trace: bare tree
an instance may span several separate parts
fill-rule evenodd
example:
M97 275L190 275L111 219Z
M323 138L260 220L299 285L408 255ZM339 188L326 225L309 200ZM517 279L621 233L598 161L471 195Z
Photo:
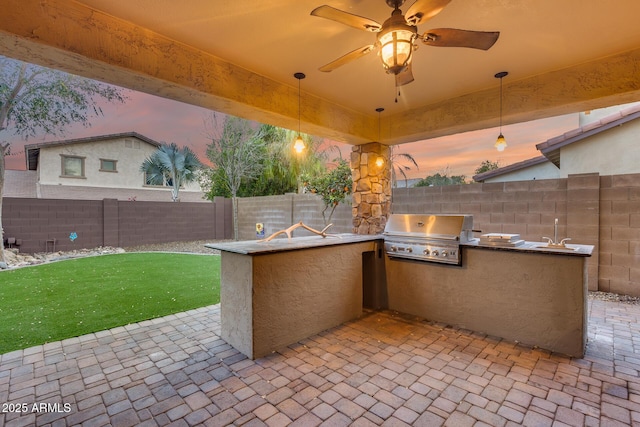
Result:
M73 123L79 123L85 126L90 126L89 119L93 116L102 115L101 109L97 106L98 100L123 103L126 99L121 89L88 79L49 69L0 56L0 134L2 138L0 145L0 259L5 263L4 244L4 235L1 218L3 192L5 176L5 158L10 152L10 143L5 139L10 133L26 139L40 134L63 135L66 127Z
M258 177L263 167L262 158L264 140L260 134L260 129L249 121L234 116L222 116L215 113L205 121L205 128L211 141L207 148L207 156L213 165L213 168L222 171L217 176L221 178L231 194L233 210L234 239L238 241L238 218L237 195L243 180L252 180Z

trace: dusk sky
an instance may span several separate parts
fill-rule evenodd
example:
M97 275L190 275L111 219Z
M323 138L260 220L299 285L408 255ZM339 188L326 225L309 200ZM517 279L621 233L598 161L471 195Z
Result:
M475 170L484 160L497 161L501 167L541 155L535 148L536 144L578 127L577 113L565 116L502 127L508 146L501 154L492 147L500 130L494 128L399 145L398 152L411 154L419 163L419 170L412 170L406 174L410 178L423 178L438 172L450 175L465 175L469 181ZM129 99L125 104L117 105L109 104L102 107L104 116L91 119L91 127L71 126L62 137L49 136L29 139L26 143L36 143L134 131L159 142L174 142L180 146L186 145L192 148L202 161L206 161L205 149L209 142L205 136L204 118L212 114L210 110L138 92L126 91ZM7 158L7 169L26 169L23 148L25 142L18 139L12 139L12 155ZM348 158L351 146L339 143L343 157Z

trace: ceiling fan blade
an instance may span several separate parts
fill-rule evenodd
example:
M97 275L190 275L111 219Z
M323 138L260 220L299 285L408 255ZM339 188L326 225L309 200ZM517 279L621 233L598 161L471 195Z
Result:
M487 50L493 46L499 37L500 32L491 32L475 31L445 28L429 30L423 34L422 41L429 46L446 47L464 47L478 49Z
M357 49L348 53L337 59L321 67L319 70L323 72L329 72L347 63L357 59L367 54L372 51L375 47L375 45L369 45Z
M407 67L401 72L395 76L396 78L396 87L402 86L410 83L414 81L414 79L412 71L412 65L410 62Z
M406 17L406 21L411 25L417 25L435 16L445 7L449 4L451 0L418 0L407 10Z
M340 10L327 5L323 5L318 7L311 12L311 15L320 17L335 21L357 29L373 32L379 32L382 26L376 21Z

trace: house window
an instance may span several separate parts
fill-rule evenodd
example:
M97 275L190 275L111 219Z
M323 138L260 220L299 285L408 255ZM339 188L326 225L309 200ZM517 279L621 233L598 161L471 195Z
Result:
M105 172L117 172L117 160L101 159L100 160L100 171Z
M168 175L164 175L163 178L162 183L158 183L156 182L152 179L152 175L148 173L145 173L145 186L166 187L172 187L173 185L173 179ZM182 185L179 187L184 188Z
M61 155L62 168L62 172L61 176L64 177L85 178L85 173L84 162L85 158L83 157Z
M125 147L127 148L140 149L141 147L141 143L139 140L135 140L127 138L125 140Z
M156 186L160 187L165 186L172 186L172 182L171 178L165 175L163 178L163 182L161 183L155 182L151 173L145 173L145 185L148 186Z

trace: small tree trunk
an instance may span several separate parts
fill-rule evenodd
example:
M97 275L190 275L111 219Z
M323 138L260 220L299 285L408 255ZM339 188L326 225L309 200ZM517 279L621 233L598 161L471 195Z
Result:
M233 222L234 241L239 239L238 215L238 201L237 197L233 196L232 199Z

